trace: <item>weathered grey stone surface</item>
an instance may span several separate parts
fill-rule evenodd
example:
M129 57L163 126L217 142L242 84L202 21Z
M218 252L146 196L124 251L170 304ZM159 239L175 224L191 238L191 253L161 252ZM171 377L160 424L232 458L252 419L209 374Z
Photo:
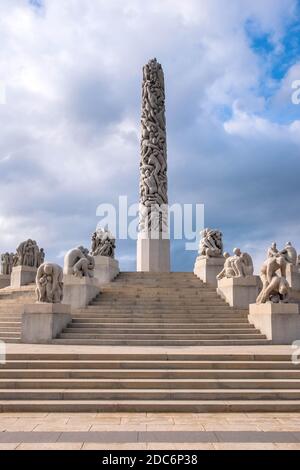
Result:
M109 257L114 259L115 255L116 242L115 238L107 228L103 229L99 227L96 232L94 232L92 236L91 253L92 256L100 256Z
M89 255L89 250L83 247L78 247L71 250L65 255L64 262L64 268L63 273L66 275L72 275L79 278L84 277L94 277L94 269L95 265L93 256Z
M196 260L194 268L194 274L204 282L209 284L217 288L217 278L218 274L222 271L224 265L225 259L224 257L207 257L199 256Z
M36 279L36 288L37 300L38 302L53 303L61 303L63 296L63 270L59 265L51 263L43 263L38 269Z
M116 260L109 257L101 256L94 256L95 264L94 278L97 279L99 285L108 283L115 279L119 273L119 262Z
M35 304L28 304L24 306L22 317L21 339L22 343L35 344L51 343L52 339L56 338L72 319L71 314L71 309L70 305L45 303L37 303Z
M249 322L262 332L273 344L282 345L291 344L295 341L299 340L300 336L300 323L299 304L288 304L268 302L264 304L251 304L249 310Z
M140 272L146 271L147 272L170 272L170 240L166 239L165 240L161 239L152 239L140 237L139 236L137 244L137 271Z
M6 288L6 287L10 286L11 280L11 276L9 275L0 274L0 289Z
M245 277L234 277L228 278L224 277L218 281L218 288L217 290L219 294L231 307L244 309L248 309L250 304L255 303L261 288L262 284L259 276L249 276Z
M19 288L19 287L31 284L35 282L37 272L37 268L33 267L25 266L15 266L12 271L11 278L11 284L10 284L12 288Z
M76 277L72 275L64 275L64 284L63 303L69 305L73 308L81 308L85 307L99 294L100 290L99 283L96 278L84 277Z

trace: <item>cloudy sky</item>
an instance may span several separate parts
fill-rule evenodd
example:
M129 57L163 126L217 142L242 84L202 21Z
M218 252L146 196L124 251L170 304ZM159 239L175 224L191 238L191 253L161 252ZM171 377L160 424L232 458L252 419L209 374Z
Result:
M117 203L119 195L127 195L130 204L138 201L138 184L141 84L141 68L150 58L157 57L164 67L166 79L170 203L205 203L205 224L222 230L227 251L238 245L255 257L257 268L264 257L267 246L275 239L281 245L290 240L300 249L300 106L292 103L292 83L300 78L300 1L289 0L132 0L0 0L0 81L5 100L0 106L0 164L1 186L0 211L0 251L13 250L25 238L34 238L46 249L48 260L62 263L64 251L80 244L89 245L90 235L99 221L95 210L100 203ZM191 270L197 252L185 252L183 240L172 244L173 270ZM117 254L123 270L135 270L135 241L120 241Z

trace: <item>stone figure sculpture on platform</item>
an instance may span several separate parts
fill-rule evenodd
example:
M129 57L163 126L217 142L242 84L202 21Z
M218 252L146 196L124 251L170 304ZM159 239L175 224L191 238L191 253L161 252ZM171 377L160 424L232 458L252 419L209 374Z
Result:
M277 303L283 302L284 303L288 303L289 299L289 295L290 287L288 282L286 278L286 274L287 262L283 254L274 252L276 253L272 256L269 256L267 260L264 263L261 270L261 279L263 284L263 288L258 297L256 303L261 304L268 302Z
M253 276L254 272L254 267L252 257L247 253L242 253L238 247L233 250L233 257L228 253L224 253L225 263L224 268L221 272L217 277L218 281L224 278L240 278L249 276Z
M222 234L220 231L207 228L200 233L201 237L199 248L199 253L200 257L207 258L218 258L223 257L223 247Z
M87 277L92 278L94 275L95 262L93 256L89 255L89 250L83 247L79 247L69 251L65 256L64 261L64 274L70 274L80 278L83 277Z
M9 252L2 254L1 255L1 274L6 275L11 275L14 263L14 254L12 253L7 253Z
M298 257L296 249L293 247L291 242L287 242L284 249L281 252L281 253L285 258L288 263L294 266L296 266L297 265Z
M109 257L114 259L115 255L116 241L114 236L109 231L107 227L104 229L100 228L95 232L94 232L92 236L91 255L94 256L102 256Z
M167 154L166 131L165 106L165 95L164 76L162 67L155 58L143 67L142 103L142 108L141 127L142 125L140 176L140 213L139 232L166 232L168 225L168 212L166 207L168 203L167 186Z
M39 249L36 241L29 239L29 240L22 242L18 247L15 254L13 262L14 266L23 266L37 268L43 263L45 258L45 254L43 248Z
M36 287L37 301L43 303L61 303L63 299L63 270L59 265L50 263L43 263L38 269L36 279Z

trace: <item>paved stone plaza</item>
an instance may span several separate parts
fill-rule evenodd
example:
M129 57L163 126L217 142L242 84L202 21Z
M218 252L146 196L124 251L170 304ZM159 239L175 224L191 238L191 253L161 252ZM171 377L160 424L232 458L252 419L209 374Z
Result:
M52 413L2 413L0 417L0 450L10 449L23 450L97 450L153 450L157 449L166 450L192 449L197 450L300 450L300 413L289 414L285 413L280 414L272 413L250 414L242 413L224 414L126 413L88 413L84 414Z

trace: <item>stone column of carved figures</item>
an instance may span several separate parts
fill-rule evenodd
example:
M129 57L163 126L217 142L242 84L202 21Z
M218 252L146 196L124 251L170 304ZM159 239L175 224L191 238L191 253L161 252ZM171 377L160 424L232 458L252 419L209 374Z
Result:
M141 132L140 192L139 227L139 234L137 248L137 271L170 272L170 246L168 224L168 197L167 174L167 149L165 107L165 90L163 69L155 58L143 67L142 103Z
M250 304L255 302L261 286L261 282L259 276L254 276L254 269L252 257L247 253L243 253L239 248L235 248L231 257L229 253L224 253L225 262L223 270L217 275L218 285L218 293L228 302L230 306L237 308L247 308L248 310Z
M105 284L111 282L119 273L119 264L115 257L116 242L115 238L111 232L110 232L107 227L103 229L99 228L94 232L92 236L91 247L91 253L94 258L95 262L95 277L99 282L99 284Z
M275 243L269 249L266 261L262 264L261 273L262 289L256 301L256 304L251 304L249 311L249 321L255 325L263 333L275 344L290 344L294 341L300 338L300 324L299 305L291 302L291 289L287 277L288 268L291 261L296 263L297 259L297 254L289 242L283 251L279 251Z
M223 268L224 266L225 259L223 255L223 234L218 230L207 228L200 233L201 238L200 240L198 257L197 257L194 268L194 273L204 282L210 284L215 287L217 287L217 277Z
M11 286L17 288L34 282L38 267L44 262L45 257L45 253L43 248L39 248L36 241L29 239L23 242L17 247L15 255L13 255L13 265L11 277Z
M63 270L59 265L52 263L43 263L38 267L36 278L36 290L37 302L33 304L24 305L22 317L21 338L22 342L32 344L50 343L52 339L56 338L72 319L70 305L62 305L63 293Z
M64 262L64 293L63 302L66 304L70 304L72 308L79 308L87 306L99 293L99 288L97 279L94 278L95 262L94 257L90 254L88 249L81 246L71 250L65 255Z

